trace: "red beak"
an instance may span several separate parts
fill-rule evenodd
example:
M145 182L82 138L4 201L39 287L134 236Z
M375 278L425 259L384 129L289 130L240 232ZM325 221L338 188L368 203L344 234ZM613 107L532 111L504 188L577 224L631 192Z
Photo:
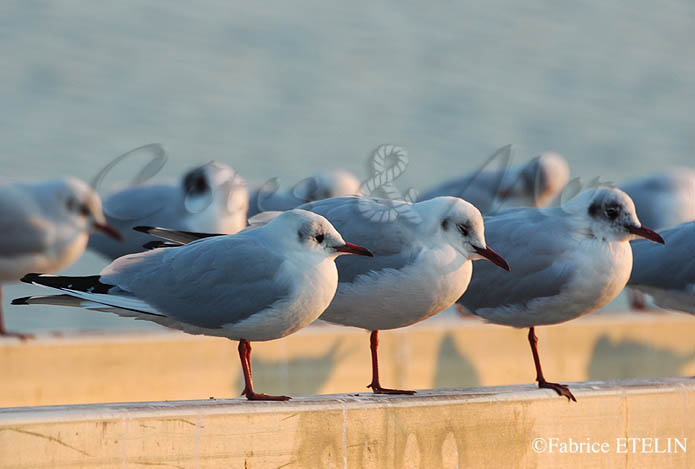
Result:
M334 247L336 251L350 254L354 254L364 256L373 257L373 254L367 249L352 243L346 243L346 244Z
M114 228L112 226L105 223L94 223L94 228L99 231L100 231L109 236L117 240L122 241L124 240L122 235Z
M484 257L503 269L510 272L510 268L504 258L494 251L488 247L484 248L473 246L476 252L480 255Z
M636 235L650 240L661 244L665 244L665 240L656 232L650 229L643 226L638 227L630 226L626 229L631 233Z

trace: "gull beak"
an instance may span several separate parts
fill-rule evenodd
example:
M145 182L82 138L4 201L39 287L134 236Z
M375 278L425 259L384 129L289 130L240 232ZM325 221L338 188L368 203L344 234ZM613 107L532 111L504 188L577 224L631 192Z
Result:
M124 240L123 236L117 230L107 223L105 221L104 223L94 222L93 226L95 230L100 231L106 235L111 237L117 240L122 241Z
M665 244L665 240L656 232L650 229L643 226L628 226L627 229L629 232L636 235L650 240L661 244Z
M477 246L473 246L474 250L481 256L489 260L493 263L505 270L510 272L510 268L504 258L494 251L488 247L482 248Z
M367 249L352 243L346 243L343 245L335 246L333 249L336 251L343 253L361 255L361 256L374 257L372 253Z

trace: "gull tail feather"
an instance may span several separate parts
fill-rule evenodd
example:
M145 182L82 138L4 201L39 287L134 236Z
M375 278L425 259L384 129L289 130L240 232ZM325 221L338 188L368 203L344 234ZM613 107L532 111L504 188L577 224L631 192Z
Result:
M169 327L171 326L172 321L162 315L109 306L95 301L91 301L65 294L59 295L31 296L19 298L12 300L12 305L47 305L73 307L78 307L89 310L103 312L112 313L122 317L131 318L138 320L145 320Z
M84 300L65 294L59 295L31 296L13 299L11 303L13 305L25 305L40 304L62 306L68 306L79 307L83 306Z
M86 308L121 313L113 310L115 309L129 311L130 316L144 315L166 317L153 306L114 285L104 284L98 275L82 277L60 276L31 273L23 277L20 281L44 287L55 289L84 302L65 304L65 299L60 300L67 306L78 306ZM28 298L35 302L39 297L19 298L15 304L32 304ZM62 297L63 295L53 295Z

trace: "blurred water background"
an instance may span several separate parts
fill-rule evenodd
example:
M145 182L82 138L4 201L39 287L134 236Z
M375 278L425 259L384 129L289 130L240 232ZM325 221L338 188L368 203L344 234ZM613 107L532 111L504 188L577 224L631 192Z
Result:
M39 179L71 174L89 180L115 156L148 142L163 142L171 156L161 175L176 177L188 167L215 159L232 164L248 181L261 182L277 175L288 186L321 168L344 167L366 178L366 156L378 143L393 142L408 148L411 164L397 185L422 189L444 178L472 170L497 148L512 142L516 162L548 149L565 154L575 176L619 182L672 165L693 165L695 153L695 3L685 0L650 2L644 0L563 2L502 0L479 2L350 2L339 4L308 0L295 2L137 1L104 2L23 0L0 2L0 155L4 176ZM148 328L157 326L75 309L7 306L12 297L37 293L37 287L7 285L3 298L9 328L23 331L61 329ZM67 272L91 275L106 263L90 252Z

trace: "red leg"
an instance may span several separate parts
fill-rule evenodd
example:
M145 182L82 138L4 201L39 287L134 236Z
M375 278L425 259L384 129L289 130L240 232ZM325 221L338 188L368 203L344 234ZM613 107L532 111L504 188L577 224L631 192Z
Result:
M460 304L456 304L456 310L458 315L463 318L472 318L476 316L472 314L472 313Z
M548 382L544 378L537 349L537 344L538 340L535 334L535 328L531 327L529 330L528 338L532 351L535 366L537 374L537 378L536 379L540 388L544 388L553 389L558 395L567 397L568 399L576 402L576 399L568 388L568 386L556 383Z
M15 337L21 340L25 340L29 339L34 338L34 334L11 332L6 330L4 322L3 314L2 299L2 290L0 285L0 336L5 337Z
M632 309L638 311L647 311L648 309L646 301L646 296L641 292L633 289L627 288L628 299L629 303Z
M372 389L375 394L400 394L411 395L415 394L415 391L406 390L390 389L381 387L379 379L378 360L377 352L378 346L378 330L376 330L371 332L370 339L370 344L372 363L372 382L367 387Z
M250 356L251 352L251 348L250 343L246 340L242 339L239 343L238 350L244 376L245 383L245 387L241 394L246 396L248 400L258 400L281 401L285 401L291 398L287 396L274 396L255 393L253 389L252 373L251 368L251 360Z

